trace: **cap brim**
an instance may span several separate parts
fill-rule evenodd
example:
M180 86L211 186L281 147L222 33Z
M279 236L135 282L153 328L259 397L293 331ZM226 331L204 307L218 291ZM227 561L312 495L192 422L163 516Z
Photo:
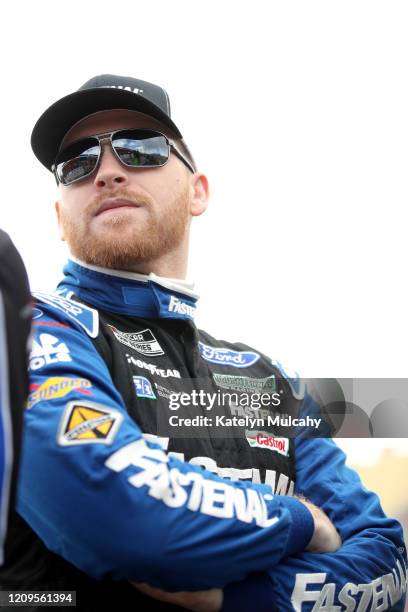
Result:
M45 167L50 170L55 159L61 142L68 130L79 121L87 116L99 111L117 109L122 109L138 111L146 114L158 120L172 130L177 137L183 138L175 123L157 106L142 96L123 89L98 87L91 89L81 90L60 99L46 110L35 124L31 137L31 144L34 154Z

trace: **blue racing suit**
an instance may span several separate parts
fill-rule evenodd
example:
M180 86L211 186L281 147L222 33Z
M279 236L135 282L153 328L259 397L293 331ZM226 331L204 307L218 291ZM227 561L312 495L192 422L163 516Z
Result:
M157 278L100 269L71 260L64 269L65 275L55 294L36 294L35 335L30 361L31 391L27 405L18 512L46 546L40 554L61 560L57 576L49 569L37 580L43 585L75 586L80 583L106 596L106 584L119 589L123 609L135 609L138 593L127 581L145 582L169 591L224 588L224 610L403 610L406 585L406 556L400 524L384 515L377 496L364 488L356 474L344 465L345 456L329 438L304 435L290 436L274 429L275 417L296 410L298 415L320 414L314 397L270 359L248 346L219 341L194 326L195 297L189 290ZM292 493L304 495L328 514L340 533L344 544L335 554L313 554L304 551L314 531L311 513ZM266 392L274 401L266 409L240 405L241 398L224 406L220 416L205 403L211 393L224 392ZM182 402L187 395L200 402Z

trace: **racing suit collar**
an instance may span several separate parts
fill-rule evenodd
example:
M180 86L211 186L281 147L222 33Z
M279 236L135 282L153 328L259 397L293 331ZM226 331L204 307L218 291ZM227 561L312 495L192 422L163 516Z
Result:
M71 257L63 269L64 277L57 287L59 294L69 297L74 294L87 303L105 311L150 318L193 319L195 312L198 296L193 291L193 284L183 280L160 277L154 274L146 275L108 269L87 264Z

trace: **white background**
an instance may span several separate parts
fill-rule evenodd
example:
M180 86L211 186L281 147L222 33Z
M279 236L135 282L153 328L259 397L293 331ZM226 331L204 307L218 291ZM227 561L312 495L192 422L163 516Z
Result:
M24 258L33 288L53 289L67 255L57 236L53 205L58 193L52 176L35 160L28 142L36 119L54 101L77 88L91 76L107 72L138 77L162 85L170 94L173 118L180 127L203 172L209 176L212 196L208 213L194 222L190 274L201 297L198 324L217 337L246 342L299 370L304 376L407 376L407 195L408 125L407 116L408 4L401 1L231 1L157 0L153 2L52 1L5 4L0 41L2 62L2 120L0 226L10 233Z

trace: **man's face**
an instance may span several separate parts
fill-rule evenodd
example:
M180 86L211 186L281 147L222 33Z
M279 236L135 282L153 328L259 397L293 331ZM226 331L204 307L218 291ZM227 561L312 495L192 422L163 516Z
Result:
M201 214L194 211L195 177L178 158L171 154L169 160L164 166L156 168L134 169L127 168L117 159L109 143L103 143L100 164L91 176L68 186L60 185L60 196L56 206L62 236L67 242L73 255L85 262L100 266L125 270L149 271L159 259L186 255L191 214ZM80 139L93 135L128 128L147 128L156 129L171 138L168 129L156 120L140 113L123 110L101 112L86 118L74 126L65 137L62 147Z

